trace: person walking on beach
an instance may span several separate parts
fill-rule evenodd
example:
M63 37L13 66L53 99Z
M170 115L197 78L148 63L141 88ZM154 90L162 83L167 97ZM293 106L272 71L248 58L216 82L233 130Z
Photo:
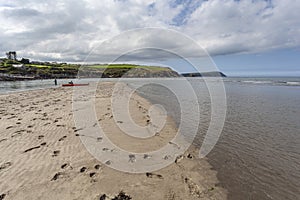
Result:
M54 81L55 85L57 85L57 81L56 77Z

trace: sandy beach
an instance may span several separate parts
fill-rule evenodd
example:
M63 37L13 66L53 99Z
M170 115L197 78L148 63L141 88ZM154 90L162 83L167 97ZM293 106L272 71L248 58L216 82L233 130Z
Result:
M0 95L0 117L1 121L0 132L0 199L101 199L112 199L122 191L133 199L226 199L226 190L219 186L216 174L205 159L197 159L198 151L194 147L190 147L181 158L169 166L155 172L135 174L121 172L111 168L106 164L100 162L90 154L82 143L80 139L85 137L75 125L73 118L72 105L72 88L59 88L29 91ZM176 127L172 119L168 117L164 127L154 136L143 140L134 138L122 133L118 126L114 119L111 107L111 98L113 83L102 83L97 91L95 104L97 119L109 139L124 149L135 152L145 152L157 149L168 143L175 135ZM141 126L146 126L149 122L148 110L152 104L134 93L130 103L130 112L134 121Z

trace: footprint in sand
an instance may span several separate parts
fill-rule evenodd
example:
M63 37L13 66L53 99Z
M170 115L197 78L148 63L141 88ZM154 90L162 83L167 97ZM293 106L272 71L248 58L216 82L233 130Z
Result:
M152 157L151 155L145 154L144 154L143 158L146 159L148 159Z
M75 127L75 130L73 126L74 132L78 132L79 131L84 129L82 128L76 129Z
M183 155L180 155L176 157L175 162L177 164L183 159Z
M67 167L69 165L66 163L62 165L61 168L63 169Z
M135 155L131 154L129 156L129 161L127 161L132 163L136 161L136 159Z
M101 167L102 166L98 164L94 166L95 169L99 170Z
M166 156L162 158L165 160L167 160L171 158L171 156L170 155L166 155Z
M59 141L63 141L66 137L67 139L67 136L63 136L63 137L58 140Z
M73 168L70 164L66 163L62 165L61 164L61 169L65 169L69 167L70 169L74 169Z
M5 129L10 129L14 127L15 126L9 126Z
M66 125L57 124L56 126L59 127L65 127Z
M61 172L57 172L53 177L51 180L51 181L55 181L56 180L61 176L63 175Z
M44 135L40 135L39 134L38 139L40 139L44 138Z
M170 144L179 149L180 149L180 146L177 144L171 141L168 143Z
M157 177L155 178L163 179L163 176L162 175L149 172L147 172L146 175L148 178L152 178Z
M187 158L192 159L193 159L193 155L189 154L188 153Z
M90 172L89 176L91 177L91 178L95 176L97 174L94 172Z
M26 131L24 130L18 130L20 131L16 131L13 135L11 135L12 138L22 134L22 132Z
M11 119L16 118L16 116L12 116L6 119Z
M4 164L0 165L0 171L7 168L11 166L13 164L10 162L5 162Z
M11 138L21 135L21 132L18 132L12 135L11 134Z
M0 139L0 143L7 140L5 137L4 139Z
M85 167L83 167L80 169L80 173L82 173L86 171L88 169Z
M59 156L57 155L61 152L58 150L54 150L56 151L53 151L52 157L54 157Z
M103 148L102 151L109 151L109 149L107 148Z
M40 146L35 146L37 147L33 147L25 150L24 153L28 152L32 150L40 148Z

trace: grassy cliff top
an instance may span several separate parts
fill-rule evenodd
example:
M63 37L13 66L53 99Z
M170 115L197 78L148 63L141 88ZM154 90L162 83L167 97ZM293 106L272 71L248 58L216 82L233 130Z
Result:
M166 67L152 66L129 64L85 64L81 65L79 64L75 64L48 62L42 62L25 60L23 59L19 61L16 60L0 59L0 73L5 74L13 75L32 76L38 78L67 78L76 77L78 74L82 77L101 77L105 78L134 77L177 77L180 75L171 69Z

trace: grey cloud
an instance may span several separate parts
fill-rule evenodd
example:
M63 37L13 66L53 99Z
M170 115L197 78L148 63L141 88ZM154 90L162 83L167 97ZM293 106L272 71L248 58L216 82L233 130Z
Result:
M31 0L29 1L14 1L12 6L0 7L0 23L4 25L0 27L0 53L3 57L5 52L11 50L19 51L22 56L31 56L35 59L77 61L84 60L91 50L102 42L132 28L154 27L169 28L178 31L191 37L195 42L189 41L188 37L181 37L166 31L135 31L130 34L123 33L112 40L108 40L101 45L101 49L94 50L90 56L90 60L109 60L120 55L123 50L130 49L136 50L142 47L157 47L178 53L186 57L193 57L206 56L205 52L198 45L202 46L212 55L221 55L250 52L258 52L276 48L288 48L300 46L300 24L299 3L290 0L282 1L273 1L272 5L265 1L242 1L226 0L204 1L192 9L185 3L175 6L169 1L154 0L150 2L136 1L115 1L107 0L99 1L95 0L83 1L43 1ZM172 58L171 54L147 50L140 50L121 58L127 60L147 60ZM172 20L179 16L182 24L172 25ZM149 15L149 6L156 10ZM190 13L182 14L187 9ZM182 2L176 0L176 4Z
M128 61L132 60L136 61L141 60L154 62L158 60L162 60L178 58L183 57L207 57L205 50L200 47L196 42L192 40L188 37L178 32L171 30L156 28L146 28L144 29L138 29L130 31L125 32L109 40L104 42L98 46L91 52L90 52L88 60L92 62L96 61L98 59L103 62L110 62L118 58L118 60Z
M18 8L14 9L6 9L2 11L4 16L9 18L12 17L16 18L18 20L24 20L24 16L25 18L29 17L33 17L41 15L42 14L38 11L34 9L28 8Z

